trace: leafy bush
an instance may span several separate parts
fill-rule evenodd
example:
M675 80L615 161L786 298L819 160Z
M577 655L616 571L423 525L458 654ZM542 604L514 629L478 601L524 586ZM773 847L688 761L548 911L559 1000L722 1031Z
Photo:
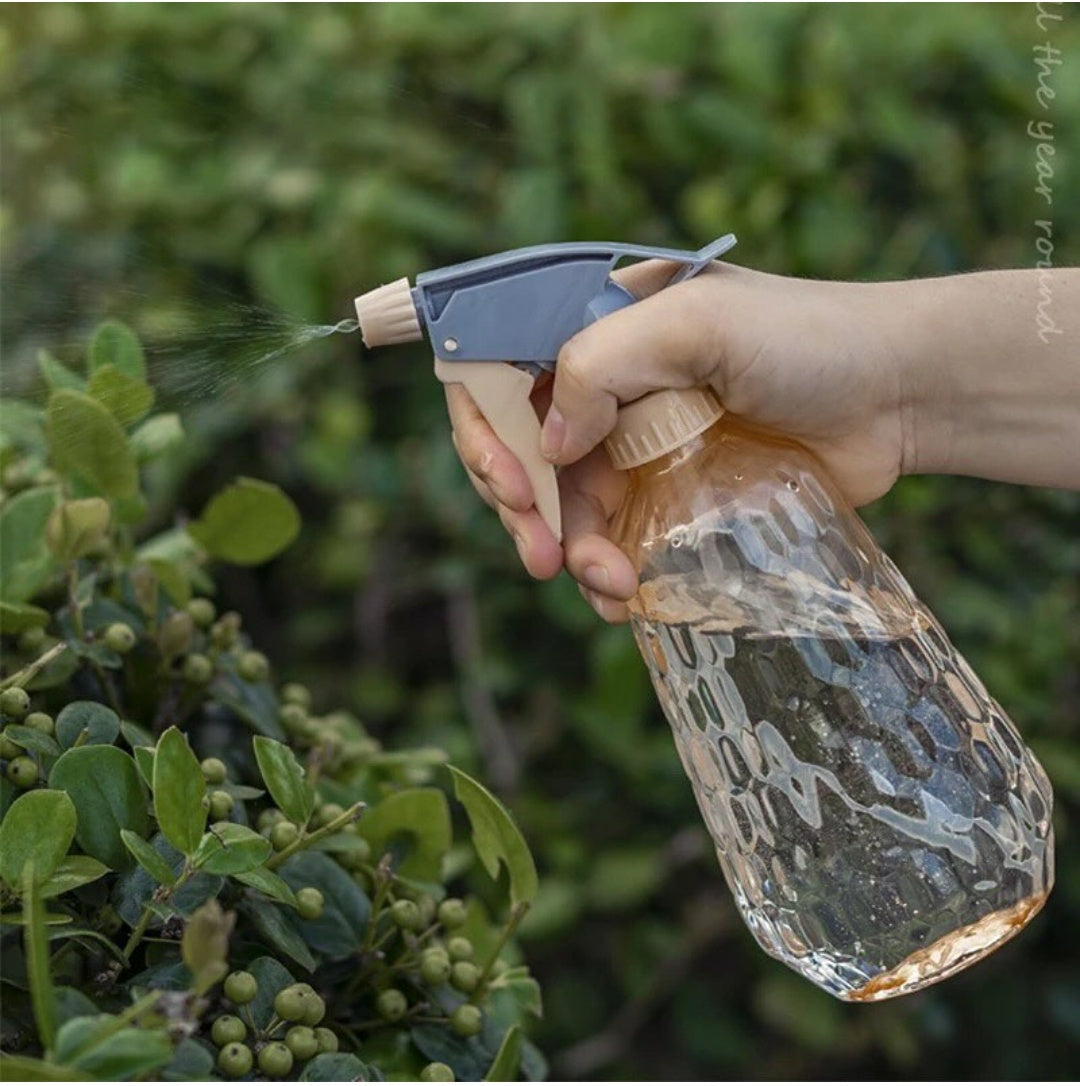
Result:
M277 486L241 478L211 499L199 518L142 540L144 466L184 440L178 416L149 413L153 400L139 342L125 326L108 321L93 338L84 374L43 354L40 368L51 389L44 411L23 401L5 401L1 420L4 497L0 509L4 657L0 861L4 1078L190 1079L250 1076L303 1081L541 1077L544 1063L520 1029L540 1008L539 988L508 942L537 892L532 858L504 807L472 777L450 768L456 794L470 818L476 852L492 876L507 868L509 908L495 892L496 919L479 897L448 897L447 882L470 866L469 847L455 843L448 794L434 782L447 756L433 747L388 751L348 711L317 712L308 688L276 679L235 611L217 615L208 563L213 558L248 565L267 561L291 542L300 526L297 509Z
M1080 131L1080 22L1069 13L1043 31L1028 5L638 5L8 5L0 38L0 81L4 82L3 392L39 384L37 349L49 344L64 361L104 311L138 326L161 401L185 414L185 442L143 471L155 475L148 522L164 528L177 508L198 510L239 475L256 475L285 488L304 513L299 539L274 563L215 571L221 609L238 608L259 646L330 704L354 706L373 735L403 746L437 745L503 795L535 850L543 887L519 934L546 998L537 1038L559 1078L893 1079L933 1073L959 1079L1069 1077L1080 1060L1080 769L1075 719L1080 685L1080 495L959 479L908 478L866 513L873 530L1037 751L1054 782L1059 880L1045 910L1021 937L976 969L916 996L874 1007L844 1008L761 954L735 913L644 671L626 631L601 628L566 581L530 584L498 522L474 497L453 453L442 396L424 346L363 355L355 338L336 337L258 368L251 355L281 342L299 320L338 320L355 294L380 282L528 242L601 238L695 247L724 229L739 234L733 261L783 274L882 280L1035 263L1034 220L1046 218L1027 122L1045 116L1055 122L1053 229L1058 264L1078 263ZM1038 107L1032 47L1049 36L1062 53L1049 112Z

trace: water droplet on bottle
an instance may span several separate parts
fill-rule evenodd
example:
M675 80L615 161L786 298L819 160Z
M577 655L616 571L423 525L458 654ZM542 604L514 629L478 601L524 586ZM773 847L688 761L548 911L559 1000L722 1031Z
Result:
M787 485L788 489L794 492L799 492L799 484L794 480L788 480Z

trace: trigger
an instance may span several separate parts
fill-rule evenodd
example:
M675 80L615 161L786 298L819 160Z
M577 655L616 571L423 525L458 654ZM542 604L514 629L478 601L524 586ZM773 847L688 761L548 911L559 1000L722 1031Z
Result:
M562 541L560 501L554 467L542 457L540 450L541 425L530 400L535 378L528 372L511 365L495 362L448 362L435 358L436 377L445 384L460 383L464 386L497 436L520 461L531 483L537 510L558 541Z

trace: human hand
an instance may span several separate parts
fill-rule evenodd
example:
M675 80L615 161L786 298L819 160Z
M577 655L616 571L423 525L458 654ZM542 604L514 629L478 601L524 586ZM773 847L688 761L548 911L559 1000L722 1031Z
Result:
M717 263L690 280L662 290L677 266L652 260L619 272L617 278L642 300L586 328L562 348L553 383L538 388L533 400L544 422L541 449L558 466L564 535L561 548L533 505L532 488L520 464L495 435L461 385L445 386L456 447L476 488L515 539L522 562L532 576L548 580L565 567L596 611L609 622L626 621L626 602L637 589L636 575L628 559L609 538L608 525L622 498L626 476L612 468L600 443L614 427L618 406L658 389L711 385L728 411L799 441L817 455L847 498L858 506L887 492L903 468L909 389L882 320L880 288L870 285L790 279Z

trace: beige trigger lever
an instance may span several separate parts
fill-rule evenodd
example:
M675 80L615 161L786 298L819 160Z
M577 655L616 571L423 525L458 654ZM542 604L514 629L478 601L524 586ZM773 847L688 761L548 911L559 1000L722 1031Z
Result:
M510 364L497 362L445 361L436 357L434 367L437 378L444 384L463 384L496 435L520 461L532 485L537 510L558 541L562 540L560 503L554 466L542 457L540 450L541 425L530 399L535 380L529 373Z

